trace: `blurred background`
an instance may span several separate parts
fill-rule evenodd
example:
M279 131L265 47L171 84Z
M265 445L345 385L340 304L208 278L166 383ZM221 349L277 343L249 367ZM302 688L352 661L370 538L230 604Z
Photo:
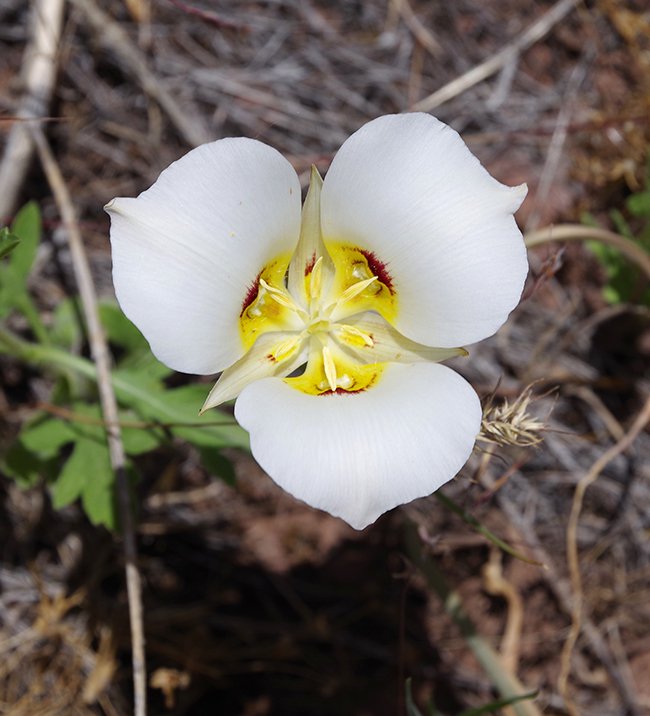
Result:
M28 129L37 116L74 204L120 383L115 382L125 434L142 579L150 714L268 716L367 716L471 713L625 715L650 713L650 437L647 431L650 341L648 281L640 265L603 238L607 229L646 253L650 244L650 10L643 0L574 1L278 0L225 2L202 0L0 0L0 222L22 241L0 265L0 712L14 716L119 715L132 713L131 640L115 492L65 225ZM116 196L135 196L154 181L162 169L198 143L229 136L256 137L286 154L306 184L312 163L324 174L339 145L356 129L377 115L414 110L430 112L459 131L490 172L505 184L528 183L529 195L516 218L529 236L549 225L598 227L589 241L544 242L530 253L531 270L522 303L499 333L455 366L478 390L494 423L532 420L536 439L480 443L463 473L442 490L449 503L431 496L394 511L360 533L280 492L247 454L245 435L225 418L200 428L195 415L211 383L164 370L114 304L105 203ZM499 706L503 694L531 697Z

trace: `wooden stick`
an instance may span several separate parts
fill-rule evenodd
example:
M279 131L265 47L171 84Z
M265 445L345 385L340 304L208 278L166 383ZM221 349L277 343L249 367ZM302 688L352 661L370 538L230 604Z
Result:
M42 165L66 229L74 273L81 299L92 356L96 366L100 401L106 425L107 438L111 464L115 475L121 522L131 631L135 716L146 716L146 678L145 647L140 574L138 570L134 520L132 515L117 404L111 381L111 358L99 316L97 297L81 234L70 195L59 167L44 134L39 126L31 126L31 133Z
M496 73L510 61L512 57L517 55L541 39L578 4L581 0L561 0L535 22L521 35L491 57L445 85L413 106L410 111L428 112L462 93Z
M15 208L16 202L33 154L33 144L28 124L35 119L44 117L47 113L56 76L56 59L63 18L63 0L35 0L32 9L32 23L30 40L24 55L23 75L24 93L18 108L15 113L15 120L8 137L0 168L0 223L9 218Z
M153 72L142 53L121 27L92 0L71 0L72 4L81 11L88 25L92 28L101 44L113 52L119 62L128 72L133 73L146 93L160 105L185 141L191 146L197 146L208 141L212 138L203 123L190 111L181 108L171 93L167 91Z
M573 595L572 622L569 634L564 644L561 659L561 670L558 679L558 688L571 715L578 716L578 711L570 696L568 678L569 680L571 657L582 628L583 614L583 600L582 581L577 543L577 531L585 493L589 486L594 483L608 464L620 454L629 448L638 436L650 422L650 395L627 433L596 460L590 469L580 480L575 489L569 521L566 532L567 559L570 573ZM637 706L631 713L641 714Z
M617 249L638 266L650 280L650 255L634 242L619 234L604 229L576 224L559 224L561 225L550 226L524 234L525 245L528 249L551 242L578 241L592 240L607 244Z

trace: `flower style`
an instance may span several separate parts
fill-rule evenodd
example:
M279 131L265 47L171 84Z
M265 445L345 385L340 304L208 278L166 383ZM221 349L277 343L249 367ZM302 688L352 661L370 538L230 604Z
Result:
M252 453L269 475L292 495L361 529L392 507L431 493L454 476L468 459L482 420L478 395L460 375L438 362L467 352L461 347L494 334L519 300L527 270L525 247L513 216L525 196L527 187L506 187L492 178L453 130L426 113L384 116L368 123L344 143L323 180L314 167L302 212L300 182L291 165L275 150L251 138L223 139L194 149L163 172L155 184L137 198L118 198L109 203L115 289L122 309L147 338L156 357L176 371L201 374L222 373L203 406L204 411L236 397L235 417L250 434Z

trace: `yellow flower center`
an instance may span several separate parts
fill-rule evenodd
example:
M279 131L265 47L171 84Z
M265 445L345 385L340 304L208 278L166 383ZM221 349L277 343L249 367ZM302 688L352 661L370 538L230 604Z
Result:
M373 336L349 323L349 319L365 311L375 311L391 324L397 315L397 298L391 277L385 265L369 252L343 242L326 242L325 248L333 269L325 270L325 256L318 256L305 268L304 297L291 295L286 278L290 257L281 255L264 266L245 298L240 317L240 332L244 347L248 351L262 334L277 333L277 342L267 357L277 363L296 358L299 353L304 352L306 365L303 374L283 379L292 387L312 395L359 392L372 386L380 378L384 364L370 361L363 362L359 357L359 349L373 348Z

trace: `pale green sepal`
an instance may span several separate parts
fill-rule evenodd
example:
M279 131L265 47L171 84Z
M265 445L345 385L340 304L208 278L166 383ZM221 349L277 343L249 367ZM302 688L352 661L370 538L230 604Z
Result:
M261 335L245 355L223 372L210 392L200 411L200 414L238 396L241 391L250 383L269 377L285 377L306 362L306 353L303 348L299 333L279 332L271 332ZM295 338L295 345L291 346L292 339Z
M307 293L306 276L322 256L321 267L322 294L326 295L334 275L335 268L333 262L326 249L322 238L320 198L323 181L316 167L312 165L309 189L302 210L300 237L288 269L288 290L305 308L309 306L309 297Z
M373 312L365 312L346 319L346 324L360 333L357 337L344 328L342 332L334 332L337 341L347 352L352 352L357 359L366 364L373 363L393 362L404 363L429 362L440 362L458 356L465 356L469 354L463 347L453 348L439 348L422 345L405 337L394 328L379 315Z

